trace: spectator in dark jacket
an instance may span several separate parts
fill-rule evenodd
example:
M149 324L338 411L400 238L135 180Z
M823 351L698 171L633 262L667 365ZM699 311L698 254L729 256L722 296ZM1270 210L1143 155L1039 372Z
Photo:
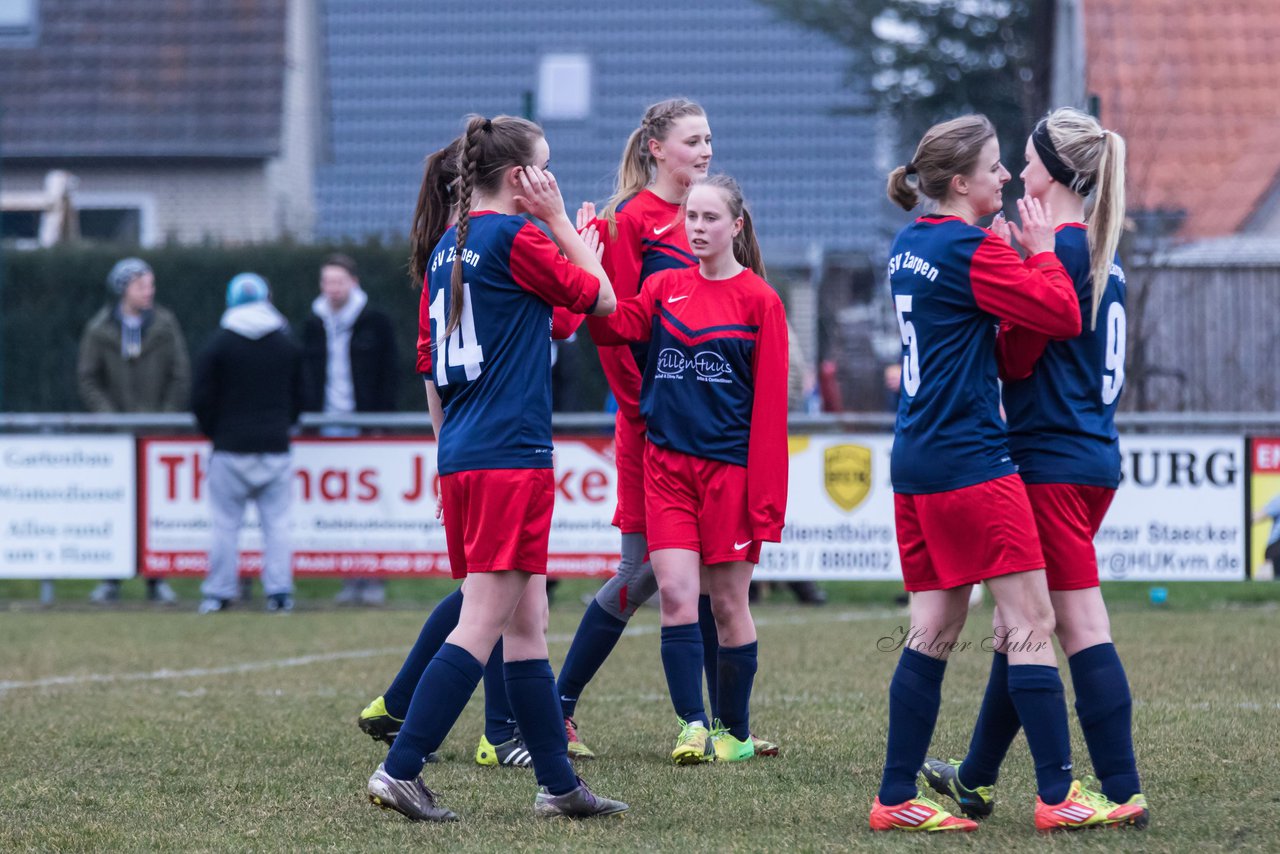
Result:
M304 411L337 414L392 411L396 409L400 381L392 321L387 314L368 304L368 297L360 286L355 260L344 254L334 254L327 257L320 270L320 294L312 303L312 314L305 320L303 336L305 389ZM362 578L346 579L335 601L341 604L382 604L385 600L384 584L379 580ZM355 428L330 427L322 430L322 435L354 436L360 433Z
M180 412L188 401L190 386L190 368L187 348L180 326L172 313L155 304L155 276L147 262L132 256L116 262L107 277L108 304L95 314L83 331L78 354L77 377L81 399L91 413ZM172 604L178 599L164 579L147 578L147 599ZM90 597L93 602L110 602L119 599L120 580L105 580L96 587Z
M293 584L288 530L292 488L290 431L302 411L302 352L287 332L287 323L270 302L268 284L258 275L244 272L231 280L221 327L197 360L191 405L201 430L214 444L207 478L213 521L208 574L202 586L201 614L226 609L238 597L238 538L247 501L255 501L264 540L262 579L268 610L287 613L293 606Z

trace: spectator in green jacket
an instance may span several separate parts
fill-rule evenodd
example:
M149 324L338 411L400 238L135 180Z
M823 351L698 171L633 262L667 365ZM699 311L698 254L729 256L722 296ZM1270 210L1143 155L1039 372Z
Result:
M149 264L138 258L126 258L113 265L106 282L110 301L87 323L79 345L78 384L82 400L90 412L185 412L190 392L190 366L186 343L176 318L169 311L154 304L155 280ZM147 599L169 603L176 601L176 595L163 579L149 578ZM91 599L98 603L119 599L120 580L105 580L94 590Z

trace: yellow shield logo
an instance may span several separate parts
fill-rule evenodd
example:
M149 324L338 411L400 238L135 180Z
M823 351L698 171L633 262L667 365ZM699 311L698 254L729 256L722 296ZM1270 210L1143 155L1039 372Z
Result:
M845 444L826 448L824 454L824 483L828 494L835 504L849 513L867 497L871 486L871 451L868 447Z

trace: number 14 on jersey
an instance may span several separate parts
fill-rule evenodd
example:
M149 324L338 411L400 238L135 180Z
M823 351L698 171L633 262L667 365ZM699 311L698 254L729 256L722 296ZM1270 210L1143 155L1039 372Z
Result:
M433 326L433 335L436 346L436 356L434 364L434 381L437 388L448 385L447 369L451 366L464 368L467 381L474 381L480 376L484 359L483 349L477 339L469 283L463 283L463 301L459 325L445 338L447 323L444 301L444 290L439 291L429 306L429 316Z

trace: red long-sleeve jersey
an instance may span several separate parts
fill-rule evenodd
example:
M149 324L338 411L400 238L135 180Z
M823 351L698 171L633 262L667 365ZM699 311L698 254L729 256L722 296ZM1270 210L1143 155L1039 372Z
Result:
M649 342L638 407L647 425L647 439L655 445L693 456L747 467L748 509L754 539L778 543L784 523L788 482L787 409L788 340L785 310L780 298L767 282L747 269L727 280L708 280L696 268L663 271L648 277L637 296L619 302L618 310L593 330L598 344Z

